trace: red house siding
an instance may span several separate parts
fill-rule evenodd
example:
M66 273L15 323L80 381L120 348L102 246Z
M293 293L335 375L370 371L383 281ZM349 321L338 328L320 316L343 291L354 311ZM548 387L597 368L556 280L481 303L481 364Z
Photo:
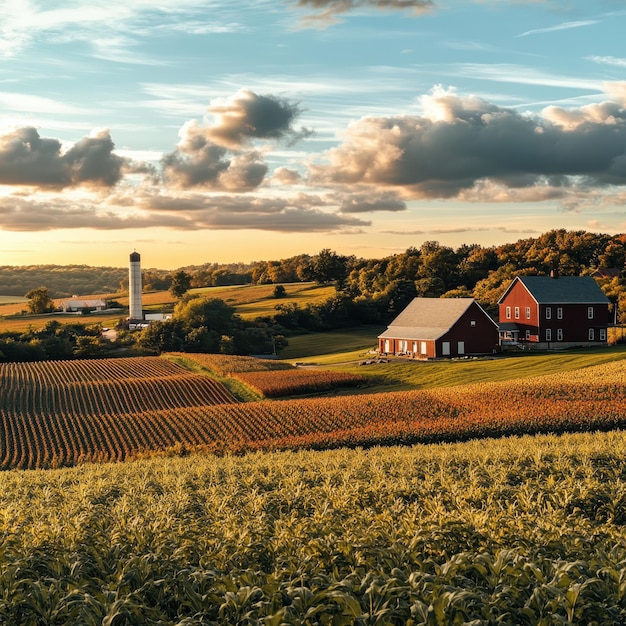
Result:
M600 328L606 330L609 323L608 306L597 304L556 304L554 305L540 305L540 341L548 341L545 331L550 330L550 341L554 342L563 341L573 342L606 341L606 333L603 340L600 339ZM594 337L590 340L589 329L594 329ZM559 307L563 310L560 320L558 314ZM591 318L588 313L589 309L593 311ZM547 314L547 309L550 309L550 318Z
M607 328L610 322L608 305L599 303L563 303L555 302L539 304L521 281L514 283L499 305L499 318L501 323L515 323L519 329L518 340L536 343L546 343L554 345L562 342L585 343L595 342L606 343ZM589 336L593 328L593 339ZM527 309L531 311L527 317ZM590 318L589 310L593 311Z
M484 313L477 304L473 303L455 324L451 327L449 331L437 340L437 356L443 356L443 342L450 342L450 356L459 356L475 354L485 354L492 353L499 344L499 335L498 330L494 323L486 317ZM463 352L459 352L459 342L463 342Z
M499 306L499 316L500 322L511 322L517 324L520 330L519 339L525 339L527 335L527 330L531 341L538 341L539 321L539 317L538 304L522 283L518 282L513 287L505 300ZM530 317L527 317L527 309L530 309ZM510 312L510 316L507 316L507 308ZM518 310L518 317L514 316Z

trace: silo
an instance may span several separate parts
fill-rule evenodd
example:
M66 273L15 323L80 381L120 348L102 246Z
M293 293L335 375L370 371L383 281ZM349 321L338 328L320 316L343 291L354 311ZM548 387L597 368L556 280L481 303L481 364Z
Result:
M130 254L129 277L129 318L132 320L143 320L142 301L142 284L141 277L140 254L135 251Z

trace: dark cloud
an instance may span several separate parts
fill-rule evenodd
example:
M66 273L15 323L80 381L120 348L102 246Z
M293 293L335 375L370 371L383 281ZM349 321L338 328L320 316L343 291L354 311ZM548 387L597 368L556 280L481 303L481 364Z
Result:
M394 212L406 210L406 204L395 192L385 191L378 192L373 190L356 192L339 196L340 213L361 213L377 211L383 211Z
M313 15L308 15L304 20L305 24L324 26L331 24L337 21L336 16L360 8L369 8L387 10L412 10L415 14L420 14L431 11L435 7L435 3L431 0L298 0L297 5L306 9L310 9L314 12Z
M331 201L315 195L298 194L290 198L272 198L235 194L211 196L197 193L181 197L160 195L156 196L146 195L137 199L136 204L138 208L151 213L172 213L185 216L194 229L220 229L224 230L251 229L278 232L332 232L369 226L370 222L340 214L333 210L322 210L333 205Z
M206 129L201 127L195 122L190 122L181 129L181 139L175 151L164 156L162 160L163 173L167 182L175 187L182 188L203 187L208 189L240 192L252 190L261 184L268 170L267 165L263 163L259 154L255 151L231 156L226 148L211 141L207 136Z
M194 194L182 197L154 196L147 195L137 200L137 207L147 211L173 213L186 216L193 228L229 229L253 229L278 232L329 232L370 226L371 222L339 214L335 211L322 209L331 206L331 202L314 195L299 194L291 198L278 198L254 197L243 195L226 195L210 196L203 194Z
M365 118L349 127L345 143L327 153L331 165L313 166L311 182L330 184L368 184L383 187L400 187L415 198L454 198L486 181L507 188L559 188L619 185L626 184L626 112L623 105L584 107L577 117L570 112L568 127L558 122L556 111L543 117L524 115L514 110L496 106L477 98L462 98L452 93L436 89L431 96L423 99L425 115L382 118Z
M120 191L103 203L89 203L58 197L53 199L12 195L0 199L0 230L29 232L85 228L100 230L116 230L161 227L177 230L219 229L224 230L249 229L285 233L353 231L370 225L370 222L338 213L332 202L316 195L298 194L290 198L270 198L237 194L211 195L199 193L180 196L148 193L134 190L126 195Z
M0 198L0 228L7 231L24 232L50 231L60 229L68 229L87 228L101 230L117 230L165 226L173 228L185 228L186 220L173 216L163 216L139 215L122 217L113 210L104 211L98 206L83 203L75 204L65 199L45 200L35 200L12 196Z
M230 98L217 100L211 103L207 110L215 116L215 122L203 131L209 139L218 144L233 149L237 148L253 139L287 140L291 143L303 137L310 135L312 131L302 128L297 130L292 126L301 111L298 103L272 95L259 95L244 88Z
M103 131L93 136L83 138L64 153L61 142L57 139L41 137L34 127L23 127L0 137L0 184L11 185L27 185L42 188L63 188L75 186L110 187L116 184L122 178L125 167L130 165L129 161L113 153L114 145L108 131Z

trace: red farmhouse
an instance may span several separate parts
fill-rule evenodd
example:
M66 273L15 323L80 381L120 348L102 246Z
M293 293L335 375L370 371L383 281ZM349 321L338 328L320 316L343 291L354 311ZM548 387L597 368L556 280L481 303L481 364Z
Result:
M473 298L414 298L410 304L393 320L387 329L379 337L379 353L384 354L405 355L416 358L455 357L480 354L491 354L499 343L498 326Z
M591 276L559 276L555 273L549 276L519 276L515 278L499 301L499 328L502 345L524 343L537 349L559 349L577 346L591 346L606 345L609 320L609 301L596 282Z

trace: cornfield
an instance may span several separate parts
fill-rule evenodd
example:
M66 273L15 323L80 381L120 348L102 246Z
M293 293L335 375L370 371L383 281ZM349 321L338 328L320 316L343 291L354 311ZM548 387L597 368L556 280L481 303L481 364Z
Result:
M182 357L197 364L218 376L235 378L268 399L308 393L315 393L333 390L339 387L356 387L366 384L367 378L358 374L314 368L299 369L287 363L268 359L259 359L252 357L227 355L183 353L169 353L175 357Z
M3 393L0 408L0 466L5 469L52 467L87 461L123 460L153 451L201 449L222 454L277 449L328 448L458 441L476 438L552 432L607 430L626 424L626 370L622 361L568 373L506 382L406 392L260 402L238 403L221 385L209 377L186 373L181 367L159 358L80 362L0 365L0 382Z
M240 457L190 456L56 470L0 473L0 525L2 557L0 568L0 624L59 626L73 624L116 626L133 624L164 625L394 625L487 624L545 625L578 624L620 625L626 623L626 546L623 529L626 522L626 433L511 438L449 445L257 454Z

